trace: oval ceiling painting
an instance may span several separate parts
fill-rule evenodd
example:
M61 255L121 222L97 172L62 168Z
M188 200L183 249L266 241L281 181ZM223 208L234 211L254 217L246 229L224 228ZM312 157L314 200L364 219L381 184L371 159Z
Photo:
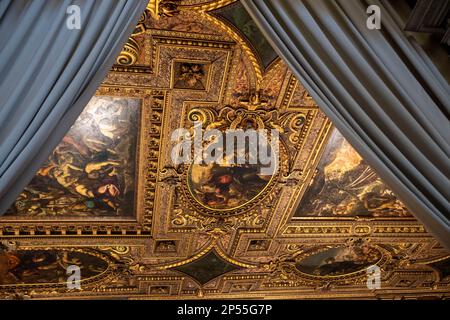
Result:
M319 252L315 253L297 261L296 266L297 270L303 273L315 276L327 277L328 276L340 276L357 272L377 263L381 258L381 253L376 249L365 244L361 245L357 245L327 248Z
M256 164L234 165L227 165L214 163L209 165L196 164L192 164L189 169L187 182L190 191L195 200L203 206L212 210L233 210L250 202L258 196L262 192L272 179L272 175L264 175L261 171L261 165Z

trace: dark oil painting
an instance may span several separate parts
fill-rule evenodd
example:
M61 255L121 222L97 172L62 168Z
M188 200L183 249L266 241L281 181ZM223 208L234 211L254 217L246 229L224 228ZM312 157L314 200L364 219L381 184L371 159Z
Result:
M336 129L334 129L309 185L306 190L293 216L300 217L352 217L356 216L381 217L396 217L409 216L408 211L395 195L381 180L377 175Z
M381 253L377 250L367 245L368 244L357 241L343 246L338 247L324 248L324 250L314 253L296 262L296 268L300 271L307 274L317 276L339 276L360 271L368 267L377 263L381 257Z
M198 164L192 164L189 171L188 182L189 188L197 201L209 209L222 210L230 210L245 204L257 196L266 186L271 181L271 176L260 174L260 165L254 164L236 165L232 166L213 163L208 165Z
M133 214L134 208L134 195L136 150L138 134L140 107L140 100L125 98L101 97L94 97L86 107L59 145L55 149L37 173L33 179L17 199L6 215L47 217L58 216L80 217L85 216L129 216Z
M205 90L207 85L207 76L209 68L209 64L203 63L193 63L174 61L173 72L174 81L173 88L178 89Z
M80 267L81 279L87 279L103 273L108 267L107 262L102 259L86 253L74 251L56 250L25 250L7 251L0 248L0 287L4 285L30 284L49 283L53 284L66 283L68 278L67 271L67 266L74 265Z
M173 269L188 275L202 285L207 283L217 277L226 273L239 269L239 267L226 261L219 256L213 249L212 251L206 254L200 258L190 263L175 267Z

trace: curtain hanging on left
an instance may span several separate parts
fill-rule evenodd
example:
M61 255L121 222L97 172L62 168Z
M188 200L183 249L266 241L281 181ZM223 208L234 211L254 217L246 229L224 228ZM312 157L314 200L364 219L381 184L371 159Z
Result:
M0 214L3 214L31 179L44 161L70 128L93 95L131 34L146 6L146 2L141 0L117 0L113 1L93 0L0 0Z

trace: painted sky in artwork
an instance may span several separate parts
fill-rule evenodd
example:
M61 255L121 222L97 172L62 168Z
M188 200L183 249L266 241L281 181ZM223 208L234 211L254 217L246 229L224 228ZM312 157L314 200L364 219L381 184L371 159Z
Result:
M75 123L41 168L33 179L17 199L7 215L50 217L55 216L128 216L133 214L136 152L141 101L137 99L104 97L94 97L86 107Z
M344 217L355 216L386 217L392 216L396 217L409 215L406 209L393 193L381 180L371 168L335 128L316 168L314 176L301 199L294 216L299 217Z

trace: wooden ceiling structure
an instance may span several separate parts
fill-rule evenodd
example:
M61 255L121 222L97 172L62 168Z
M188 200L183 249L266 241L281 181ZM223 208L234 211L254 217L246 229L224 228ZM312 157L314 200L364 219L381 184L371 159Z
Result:
M110 196L102 199L104 215L95 214L95 202L84 201L85 207L69 207L83 213L75 215L60 209L63 205L57 203L33 192L43 187L38 183L19 199L10 213L0 218L0 298L62 299L116 298L133 299L206 299L225 298L272 299L414 299L423 298L444 299L450 296L450 255L403 206L339 134L302 85L270 48L236 0L151 0L146 11L114 66L98 90L92 104L111 103L132 110L120 117L118 122L136 122L136 139L125 142L135 148L127 162L131 169L127 171L133 182L122 200L129 204L118 210L122 203L111 201L120 192L110 191ZM171 133L178 128L192 129L193 121L201 121L203 126L224 129L250 118L266 129L279 129L281 133L280 163L278 171L265 183L250 181L254 192L242 191L240 205L229 203L222 209L215 209L211 201L199 199L189 180L194 179L191 166L174 166L170 157L172 148ZM71 155L59 158L38 172L39 179L48 179L52 172L55 183L89 198L89 184L67 178L78 170ZM64 267L71 263L80 264L83 276L80 290L66 288ZM120 141L112 145L111 154L122 153L124 136L133 134L132 128L117 135L105 125L99 128L103 136ZM375 264L381 269L381 288L368 290L366 267ZM83 167L89 181L97 179L92 161ZM121 166L121 157L104 160L100 166ZM59 154L78 142L72 137L67 138ZM86 146L96 148L88 136Z

